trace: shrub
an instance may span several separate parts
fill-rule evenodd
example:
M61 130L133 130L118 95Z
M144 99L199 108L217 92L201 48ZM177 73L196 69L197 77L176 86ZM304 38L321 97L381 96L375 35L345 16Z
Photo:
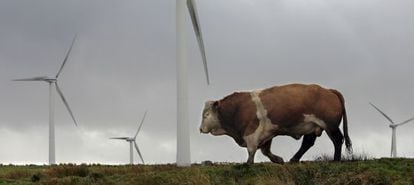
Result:
M32 182L36 182L41 181L39 180L43 177L43 173L42 175L39 171L38 173L32 175L31 180Z

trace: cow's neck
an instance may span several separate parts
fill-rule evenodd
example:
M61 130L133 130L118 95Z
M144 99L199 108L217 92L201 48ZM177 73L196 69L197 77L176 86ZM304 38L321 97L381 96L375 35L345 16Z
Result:
M240 103L244 101L250 101L250 95L247 93L242 93L238 92L230 95L226 97L219 101L219 119L222 127L226 132L227 135L231 137L241 146L245 145L243 138L243 134L247 126L247 125L241 122L240 123L235 120L235 116L237 115L239 108Z

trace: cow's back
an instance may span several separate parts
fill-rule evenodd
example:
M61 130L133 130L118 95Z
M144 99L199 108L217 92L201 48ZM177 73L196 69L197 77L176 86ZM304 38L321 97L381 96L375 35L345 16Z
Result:
M332 123L336 123L336 125L328 125L336 128L339 124L342 116L342 106L340 100L337 95L330 90L323 88L318 85L290 84L291 85L277 86L262 90L259 95L260 99L268 113L268 116L273 124L277 124L283 127L287 127L294 126L295 124L303 121L305 115L312 115L326 122Z

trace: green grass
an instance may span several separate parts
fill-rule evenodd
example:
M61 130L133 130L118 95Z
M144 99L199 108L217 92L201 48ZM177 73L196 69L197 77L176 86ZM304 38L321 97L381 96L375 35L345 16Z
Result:
M346 185L372 184L383 185L391 184L406 185L414 184L414 159L376 159L372 160L345 162L307 162L295 164L290 164L280 165L269 163L263 163L255 164L250 166L242 164L218 164L210 166L194 165L189 168L178 168L173 165L118 166L96 165L69 165L47 166L0 166L0 184L65 184L72 185L92 184L96 185L103 184L109 184L160 185L164 184L173 185L197 184L198 185L216 184L220 185L231 184L240 185L257 184L261 185L274 184L289 184L308 185L312 184L323 185L341 184Z

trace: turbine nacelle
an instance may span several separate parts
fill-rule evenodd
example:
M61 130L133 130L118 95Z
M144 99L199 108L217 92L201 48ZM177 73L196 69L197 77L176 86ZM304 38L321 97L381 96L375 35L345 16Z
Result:
M45 82L52 83L56 83L57 81L57 79L55 78L48 78L44 80Z
M394 124L390 124L389 127L393 129L398 127L399 125Z

